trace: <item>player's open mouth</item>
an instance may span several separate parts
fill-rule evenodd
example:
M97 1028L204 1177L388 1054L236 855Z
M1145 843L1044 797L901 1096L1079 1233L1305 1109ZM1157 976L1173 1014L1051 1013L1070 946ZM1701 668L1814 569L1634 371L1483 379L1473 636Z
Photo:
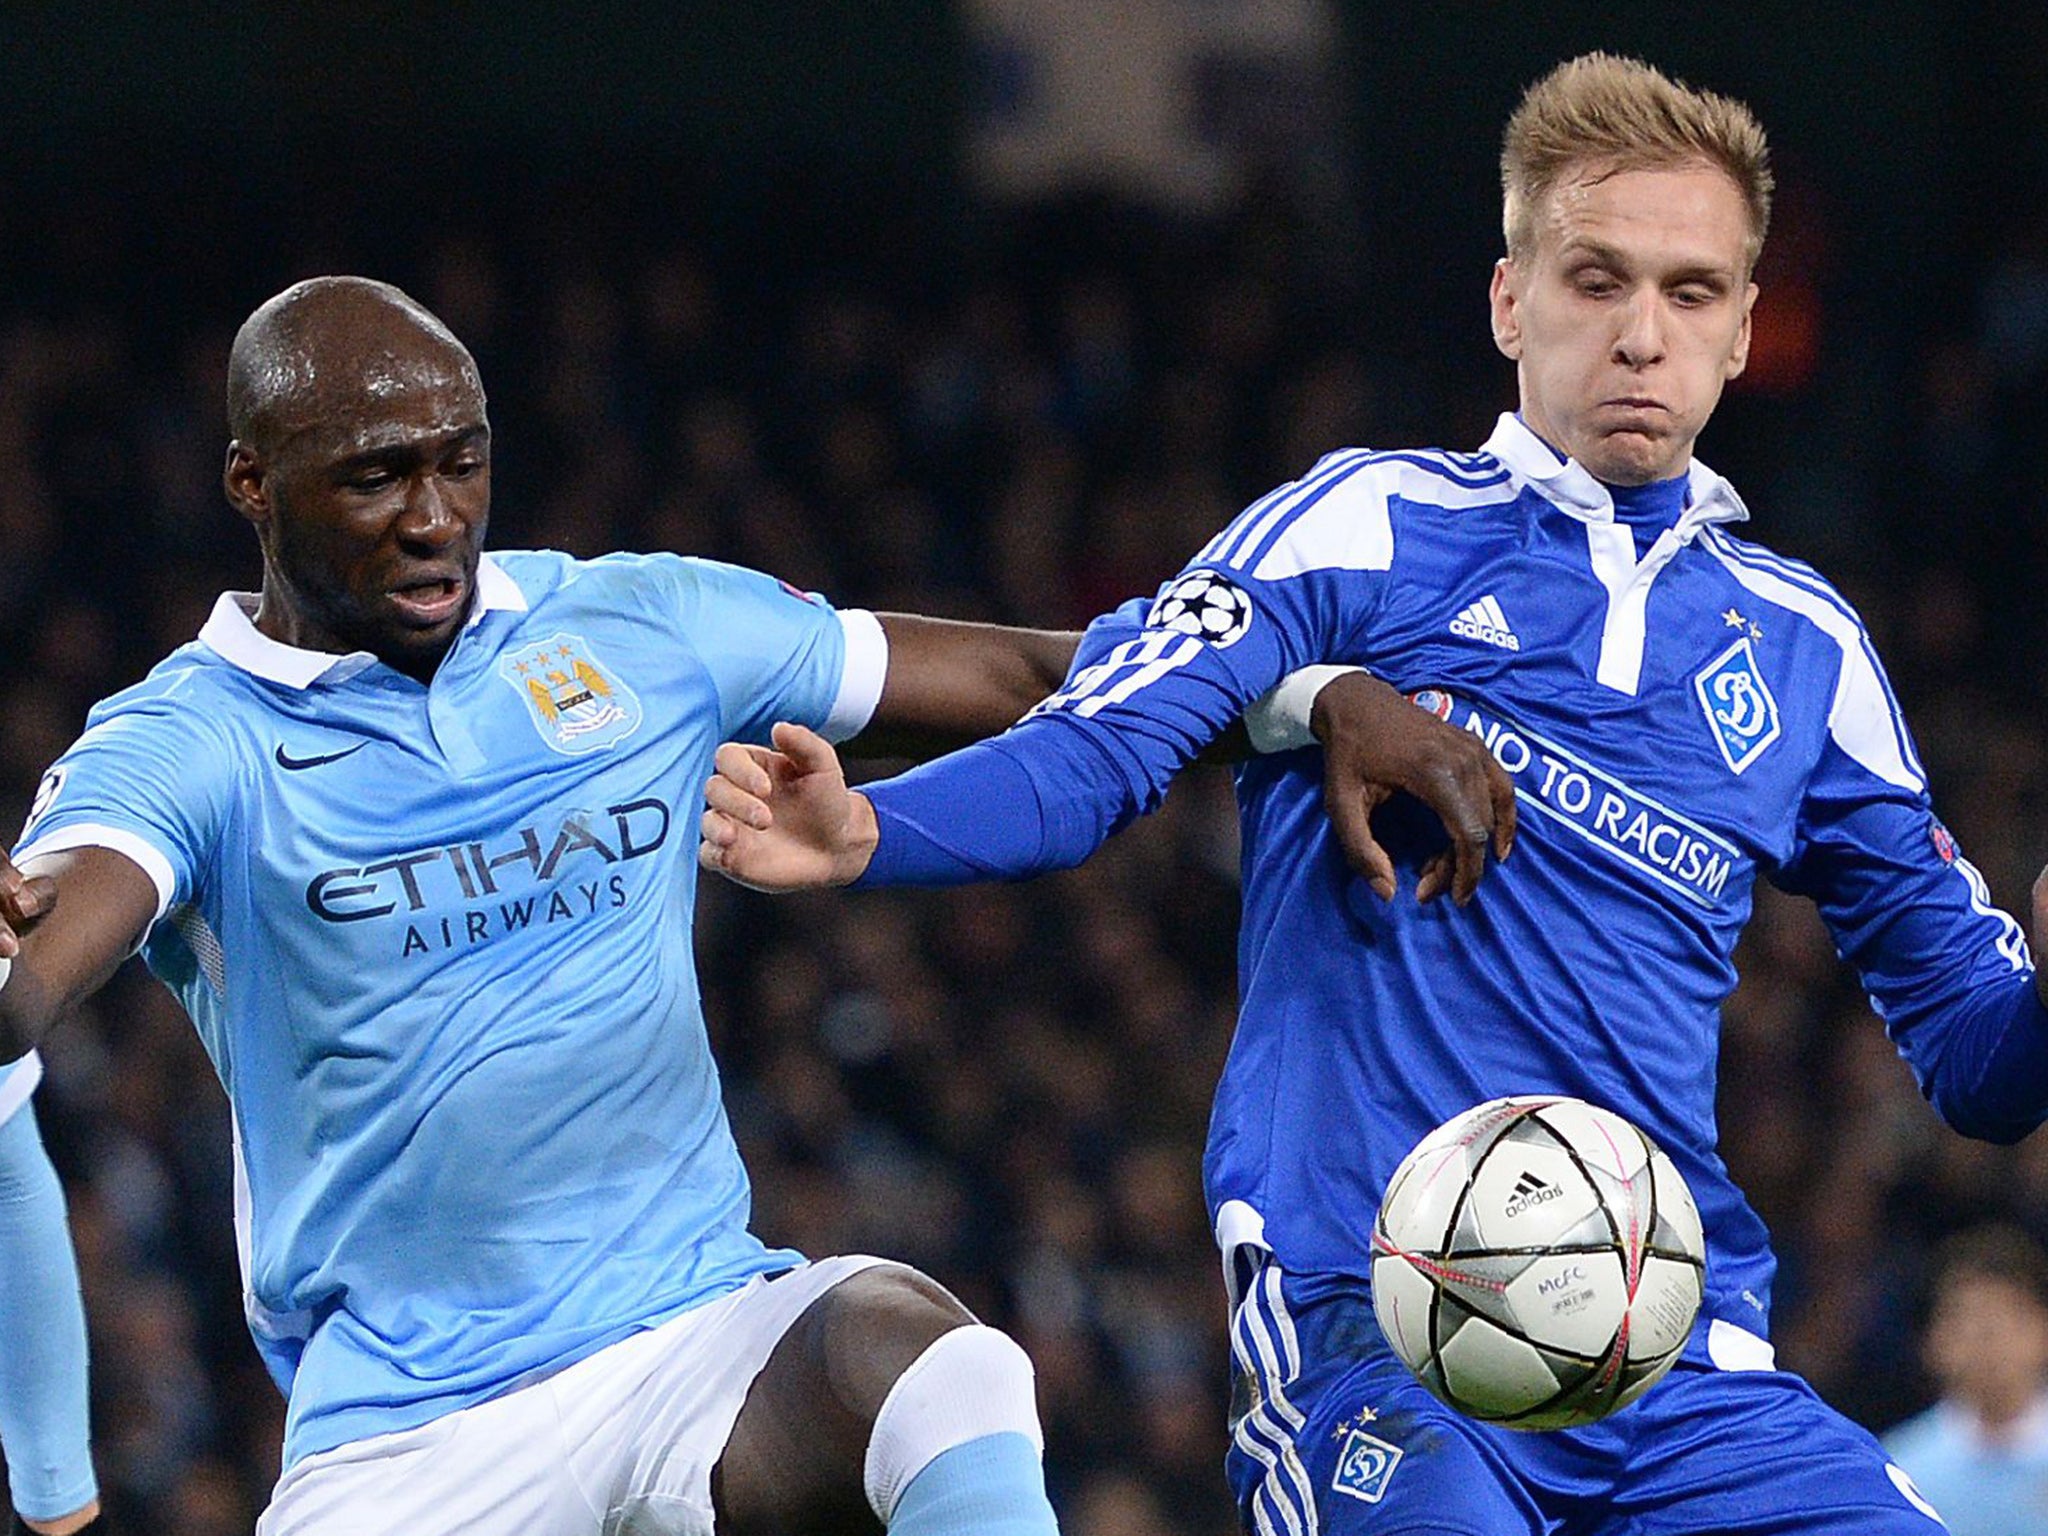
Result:
M439 625L461 612L467 593L467 583L458 578L439 578L410 582L391 591L391 599L409 623L423 627Z

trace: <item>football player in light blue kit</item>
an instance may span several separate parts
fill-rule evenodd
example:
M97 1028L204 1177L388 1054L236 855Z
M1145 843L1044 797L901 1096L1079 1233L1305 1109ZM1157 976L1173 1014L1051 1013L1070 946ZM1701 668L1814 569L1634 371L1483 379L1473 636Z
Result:
M38 1128L30 1098L41 1077L41 1060L32 1054L0 1070L0 1449L6 1456L11 1497L20 1529L56 1536L100 1531L98 1494L89 1451L86 1328L62 1192Z
M1319 810L1315 753L1281 751L1240 773L1245 879L1240 1024L1214 1107L1204 1177L1232 1291L1234 1349L1244 1377L1228 1465L1246 1527L1265 1536L1334 1532L1650 1536L1682 1532L1934 1536L1937 1518L1874 1440L1773 1364L1768 1238L1716 1154L1714 1073L1719 1016L1757 877L1812 897L1937 1109L1965 1134L2012 1141L2048 1113L2048 1017L2024 940L1934 816L1919 762L1857 616L1812 570L1733 536L1747 512L1729 483L1693 458L1693 443L1745 356L1770 187L1763 133L1742 105L1687 89L1638 62L1591 54L1535 84L1510 121L1503 159L1507 251L1492 276L1492 335L1517 368L1520 404L1477 453L1341 451L1249 508L1157 598L1097 621L1063 690L1011 732L853 796L815 734L778 726L779 755L725 747L703 824L703 861L760 886L957 882L1069 866L1158 799L1171 775L1227 719L1279 683L1267 729L1308 745L1342 713L1349 680L1295 669L1332 660L1366 667L1486 744L1513 779L1522 814L1515 863L1465 909L1368 900ZM1638 1404L1584 1430L1521 1435L1469 1421L1431 1398L1387 1350L1369 1305L1370 1224L1386 1179L1411 1145L1452 1114L1500 1094L1570 1093L1625 1113L1670 1153L1696 1194L1708 1234L1707 1303L1683 1361ZM1429 829L1388 814L1379 833L1398 860L1423 858Z
M257 530L266 566L261 596L223 596L198 640L92 712L84 734L47 775L13 863L0 859L0 1062L12 1061L137 947L192 1015L231 1098L248 1322L289 1403L285 1474L259 1529L270 1536L346 1533L707 1533L872 1526L936 1536L1051 1532L1029 1362L916 1271L857 1257L808 1263L749 1232L749 1188L723 1112L692 973L695 804L717 743L789 717L841 738L871 725L965 741L1014 719L1063 672L1073 640L841 611L764 576L699 559L482 553L490 489L490 433L474 361L441 323L395 289L358 279L315 279L264 304L240 330L230 362L228 499Z

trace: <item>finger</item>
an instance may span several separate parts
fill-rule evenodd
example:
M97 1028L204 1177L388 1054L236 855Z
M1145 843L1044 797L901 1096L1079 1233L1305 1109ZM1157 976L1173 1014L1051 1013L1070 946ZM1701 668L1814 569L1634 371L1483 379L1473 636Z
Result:
M822 736L806 727L793 722L779 722L773 727L771 735L776 748L786 756L801 773L837 772L839 765L835 749Z
M1461 812L1461 819L1450 823L1452 838L1450 847L1445 851L1449 861L1448 881L1453 901L1460 907L1468 903L1477 889L1485 869L1493 822L1491 800L1483 811L1468 807Z
M1346 792L1341 785L1332 783L1326 786L1326 808L1349 865L1382 900L1392 901L1399 886L1393 861L1373 835L1370 824L1371 811L1385 798L1384 792L1368 787L1361 791Z
M43 875L28 877L25 883L22 910L25 917L46 917L55 909L58 899L58 886L54 878Z
M1418 877L1416 896L1418 904L1428 904L1452 886L1456 863L1453 848L1446 848L1431 857L1423 866Z
M1435 873L1435 879L1417 886L1418 901L1428 901L1448 888L1461 906L1474 894L1484 872L1486 855L1492 837L1495 807L1487 778L1476 759L1466 757L1459 761L1436 763L1417 786L1415 791L1440 819L1451 845L1425 867Z
M700 816L700 846L708 846L722 850L738 842L739 826L730 818L718 810L706 809Z
M10 890L0 893L0 917L17 925L25 925L42 917L55 900L55 884L47 877L17 879Z
M714 766L717 773L747 792L764 797L771 792L773 781L768 765L761 754L761 749L727 741L719 747L714 756Z
M1493 810L1493 846L1496 859L1504 861L1509 857L1516 837L1518 808L1513 781L1504 768L1489 754L1487 759L1488 787Z
M716 813L729 818L735 823L761 830L771 827L773 819L769 805L760 797L751 793L721 774L710 779L705 785L705 799L708 807L707 816Z

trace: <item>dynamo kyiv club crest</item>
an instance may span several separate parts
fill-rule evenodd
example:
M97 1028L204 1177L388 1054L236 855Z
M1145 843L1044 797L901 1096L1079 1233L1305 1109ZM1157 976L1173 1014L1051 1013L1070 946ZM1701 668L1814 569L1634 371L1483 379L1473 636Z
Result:
M1359 1429L1351 1429L1339 1454L1332 1486L1335 1491L1347 1494L1368 1503L1380 1503L1404 1453L1401 1448Z
M1722 755L1732 771L1740 775L1781 735L1779 707L1764 679L1749 637L1744 637L1729 648L1694 678L1695 689Z
M523 646L499 659L499 672L523 699L542 738L554 749L567 755L579 755L607 748L631 735L642 721L642 708L636 694L601 662L587 641L580 636L558 632L542 643Z

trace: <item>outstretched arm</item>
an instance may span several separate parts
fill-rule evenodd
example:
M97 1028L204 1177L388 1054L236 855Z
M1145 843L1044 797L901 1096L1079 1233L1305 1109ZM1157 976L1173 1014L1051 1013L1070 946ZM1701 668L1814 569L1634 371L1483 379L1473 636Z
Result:
M1325 804L1350 862L1385 900L1396 888L1393 864L1371 833L1370 813L1399 790L1413 793L1438 813L1450 834L1451 844L1423 869L1415 894L1425 902L1448 889L1460 904L1469 899L1483 872L1488 849L1505 859L1512 845L1516 818L1511 782L1477 737L1446 724L1363 671L1348 671L1313 694L1310 738L1325 742ZM759 890L783 891L847 884L867 873L882 834L869 797L849 788L831 745L807 729L786 724L775 727L775 750L731 744L720 747L701 828L700 864ZM1013 863L1034 861L1048 839L1047 810L1027 775L1002 785L1003 814L960 817L986 831L1008 830L1011 847L980 846L975 857L947 858L949 850L924 828L899 826L898 832L926 843L920 876L937 880L986 878L1010 872ZM1002 772L1011 765L987 753L986 772Z

